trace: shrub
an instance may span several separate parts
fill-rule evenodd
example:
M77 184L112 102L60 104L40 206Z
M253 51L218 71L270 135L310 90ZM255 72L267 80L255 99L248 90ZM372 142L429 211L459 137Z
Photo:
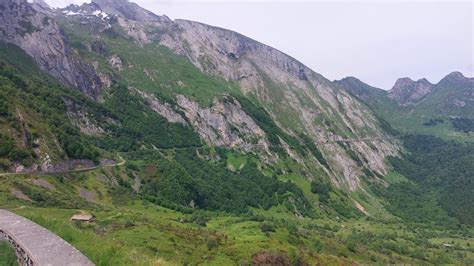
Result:
M266 223L262 223L260 226L261 231L264 233L266 233L275 232L275 228L274 225Z
M209 239L207 242L207 246L208 250L210 250L218 248L219 245L217 240L215 239Z

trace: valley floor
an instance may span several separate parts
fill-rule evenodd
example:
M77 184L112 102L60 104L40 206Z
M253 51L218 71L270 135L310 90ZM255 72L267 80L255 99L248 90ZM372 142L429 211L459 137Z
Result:
M98 265L173 265L192 264L221 265L249 265L262 256L280 256L293 263L303 262L313 265L320 263L324 265L349 264L354 262L376 264L400 263L425 264L469 264L474 262L474 239L472 230L448 231L420 225L412 225L396 221L384 222L366 218L341 221L326 218L318 219L297 219L286 213L283 208L276 207L267 211L255 210L253 214L238 216L219 213L203 212L201 217L191 214L186 214L157 206L137 199L117 206L109 205L82 209L42 208L32 206L24 202L6 201L6 193L1 194L2 205L7 204L8 209L30 219L54 232L75 246ZM92 224L70 223L70 216L81 211L92 213L98 220Z

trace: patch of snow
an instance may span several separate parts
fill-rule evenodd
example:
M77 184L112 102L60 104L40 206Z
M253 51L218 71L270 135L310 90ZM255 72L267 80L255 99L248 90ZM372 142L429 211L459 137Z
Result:
M103 20L109 18L109 15L106 13L100 10L95 10L93 13L93 15L98 17L102 19Z
M80 15L80 13L79 12L67 11L63 11L63 14L64 12L66 16Z

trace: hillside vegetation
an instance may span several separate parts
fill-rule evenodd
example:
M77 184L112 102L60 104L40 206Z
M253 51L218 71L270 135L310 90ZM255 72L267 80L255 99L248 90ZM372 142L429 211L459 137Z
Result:
M28 218L52 231L76 247L98 265L289 265L406 264L474 264L473 158L471 105L467 99L455 107L448 105L459 97L455 88L464 93L470 92L465 82L459 86L457 74L439 83L439 88L417 105L403 106L391 100L384 91L355 82L350 90L326 79L289 56L237 33L195 22L157 16L125 0L95 0L91 3L59 9L42 8L22 0L8 0L8 5L0 4L0 31L8 33L0 37L0 206ZM87 212L97 217L94 223L70 222L70 216ZM0 255L12 252L0 244Z

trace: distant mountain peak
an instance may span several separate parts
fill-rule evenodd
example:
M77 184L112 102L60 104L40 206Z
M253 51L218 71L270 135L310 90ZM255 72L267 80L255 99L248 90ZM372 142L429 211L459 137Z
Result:
M371 86L355 77L351 76L350 76L343 78L344 79L334 81L335 83L340 85L341 86L347 91L353 95L359 98L359 99L366 100L372 97L373 95L378 94L384 95L387 93L381 89Z
M441 86L451 86L455 88L458 87L465 87L470 88L474 90L474 78L469 78L464 76L461 72L457 71L454 71L449 74L442 79L438 84Z
M457 81L464 81L468 79L468 78L464 76L461 72L457 71L453 71L455 72L452 72L443 78L443 80L448 79L448 80Z
M428 86L433 85L433 84L429 82L426 78L422 78L416 81L408 77L398 78L397 80L392 88L392 90L396 90L402 88L406 86L411 86L409 87L413 89L417 86L413 87L410 85L415 85L420 86L418 85Z
M402 78L398 78L396 82L395 83L394 87L398 86L402 84L405 84L414 82L415 81L408 77L404 77Z
M449 77L462 78L466 78L465 77L461 72L457 71L454 71L452 72L445 77Z
M171 20L166 16L159 16L135 3L131 2L128 0L92 0L91 4L95 4L99 6L104 12L115 15L118 15L130 20L141 22L167 22Z
M392 88L389 92L389 97L396 101L401 105L410 105L415 104L419 102L427 95L433 91L434 85L425 78L420 79L415 81L408 77L404 77L397 80Z
M37 4L44 8L50 8L50 6L43 0L32 0L33 5L34 4Z

